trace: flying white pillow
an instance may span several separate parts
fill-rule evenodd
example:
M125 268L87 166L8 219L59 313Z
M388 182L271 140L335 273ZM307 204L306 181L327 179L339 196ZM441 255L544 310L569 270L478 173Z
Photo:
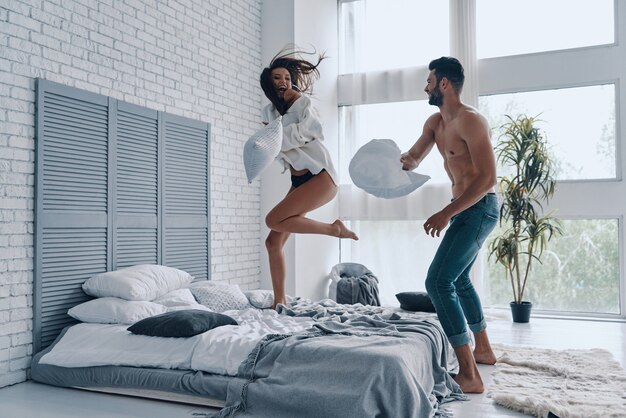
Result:
M254 134L247 140L244 146L243 155L244 165L249 184L260 175L272 162L278 155L281 149L283 135L282 116L272 121Z
M399 197L409 194L428 181L431 177L410 171L403 170L400 160L401 152L396 143L390 139L372 139L358 150L353 157L349 165L349 173L354 185L377 197L390 199Z

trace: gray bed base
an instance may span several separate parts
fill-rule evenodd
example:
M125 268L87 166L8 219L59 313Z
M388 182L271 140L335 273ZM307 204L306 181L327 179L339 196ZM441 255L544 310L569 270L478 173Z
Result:
M34 381L50 385L116 394L171 401L220 408L224 407L228 385L241 379L234 377L207 373L199 371L119 366L105 366L69 368L39 363L41 357L51 350L70 327L66 327L50 346L34 355L31 364L31 377Z

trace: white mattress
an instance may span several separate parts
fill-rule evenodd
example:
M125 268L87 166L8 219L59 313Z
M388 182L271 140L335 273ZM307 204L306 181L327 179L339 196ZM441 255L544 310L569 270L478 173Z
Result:
M40 363L64 367L84 367L108 365L196 370L217 374L235 376L239 366L264 336L270 334L281 334L300 331L310 327L314 321L309 318L279 315L273 310L246 309L238 311L227 311L223 313L234 318L240 325L226 325L189 338L174 338L152 337L133 334L127 330L128 325L83 323L72 326L51 351L42 357Z

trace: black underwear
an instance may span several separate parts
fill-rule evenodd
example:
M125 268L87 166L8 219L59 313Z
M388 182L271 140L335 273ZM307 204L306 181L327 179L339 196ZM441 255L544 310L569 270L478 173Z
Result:
M302 175L297 176L291 175L291 179L292 187L297 188L311 179L317 175L309 171L309 172L306 173Z

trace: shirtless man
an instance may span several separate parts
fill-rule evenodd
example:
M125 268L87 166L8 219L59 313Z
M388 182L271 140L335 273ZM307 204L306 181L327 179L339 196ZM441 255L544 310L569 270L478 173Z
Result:
M469 273L483 242L496 225L499 213L494 187L497 181L495 157L490 140L490 129L486 120L477 110L461 102L460 95L464 81L464 69L456 58L444 57L431 61L425 90L430 104L439 107L440 111L429 117L425 123L422 134L410 150L400 157L405 170L414 170L435 145L444 159L444 167L452 183L452 202L428 218L423 226L426 234L438 237L443 229L449 225L429 269L425 284L443 328L456 353L459 363L459 372L454 379L465 393L483 393L484 387L476 363L495 364L496 360L486 332L486 325L480 300L470 280ZM466 327L466 321L475 338L475 350L470 347L471 340Z

